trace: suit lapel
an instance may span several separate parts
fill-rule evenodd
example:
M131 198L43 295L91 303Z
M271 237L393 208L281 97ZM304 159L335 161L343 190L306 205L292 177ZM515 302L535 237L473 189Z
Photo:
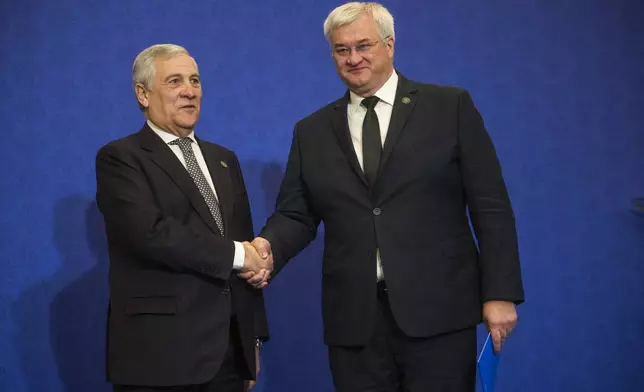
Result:
M383 149L383 152L379 168L379 173L381 173L392 153L398 139L402 132L407 121L417 102L418 98L417 93L418 89L415 84L407 79L399 73L399 79L389 127Z
M332 127L340 145L351 167L352 167L356 174L367 187L368 183L360 166L357 157L352 141L348 125L347 113L347 109L349 98L349 93L348 90L344 97L338 100L333 107L332 120Z
M215 186L224 224L224 231L227 233L231 223L229 218L232 214L233 204L232 188L230 170L232 163L225 160L212 145L197 138L199 145L201 149L213 182Z
M151 154L151 160L167 173L168 175L184 193L192 206L213 233L221 235L214 219L203 197L188 172L168 146L146 124L143 129L139 132L141 148L147 151Z

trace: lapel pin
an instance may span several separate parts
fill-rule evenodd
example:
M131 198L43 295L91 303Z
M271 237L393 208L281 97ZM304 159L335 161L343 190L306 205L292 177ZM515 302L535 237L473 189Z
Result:
M228 166L224 161L220 161L221 166L225 168L229 167Z
M407 104L409 104L411 101L409 97L403 97L402 99L402 103Z

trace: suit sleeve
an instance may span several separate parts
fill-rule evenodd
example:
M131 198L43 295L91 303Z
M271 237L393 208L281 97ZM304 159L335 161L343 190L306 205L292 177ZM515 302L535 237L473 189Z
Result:
M524 299L514 215L495 149L479 113L475 107L469 94L465 91L459 95L459 137L461 170L470 217L477 238L480 253L479 258L481 273L482 301L503 300L521 303Z
M274 256L275 268L275 274L292 258L308 245L316 236L320 219L312 212L309 202L308 191L302 177L302 160L301 149L297 125L294 133L284 177L282 181L276 202L275 212L268 220L265 226L260 233L260 236L266 238L271 244Z
M232 270L234 253L234 242L212 233L196 232L191 230L171 216L165 215L157 206L155 195L150 187L138 161L131 154L113 145L107 145L98 152L96 162L97 192L97 204L104 217L107 231L110 236L111 246L124 246L146 262L155 263L174 270L185 272L193 272L224 280L229 278Z

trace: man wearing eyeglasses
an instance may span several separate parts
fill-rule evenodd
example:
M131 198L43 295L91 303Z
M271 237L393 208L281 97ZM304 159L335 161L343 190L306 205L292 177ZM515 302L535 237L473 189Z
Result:
M320 221L325 225L322 295L325 338L335 385L338 392L379 391L445 392L475 391L476 325L484 319L498 351L518 320L515 305L524 300L514 217L495 150L469 94L464 89L412 82L393 69L395 35L393 17L383 6L375 3L348 3L333 10L323 24L338 74L349 89L343 97L296 123L287 167L276 205L276 210L253 243L267 258L272 252L277 272L315 237ZM246 273L245 277L260 288L266 284L263 274ZM474 232L469 229L468 210Z

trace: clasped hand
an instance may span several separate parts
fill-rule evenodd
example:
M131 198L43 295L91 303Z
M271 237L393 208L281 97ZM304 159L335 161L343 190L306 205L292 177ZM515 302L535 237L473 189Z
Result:
M268 281L273 270L273 257L270 244L265 238L257 237L251 242L243 242L245 254L244 266L241 273L237 274L240 278L245 280L254 287L260 289L264 288L268 285Z

